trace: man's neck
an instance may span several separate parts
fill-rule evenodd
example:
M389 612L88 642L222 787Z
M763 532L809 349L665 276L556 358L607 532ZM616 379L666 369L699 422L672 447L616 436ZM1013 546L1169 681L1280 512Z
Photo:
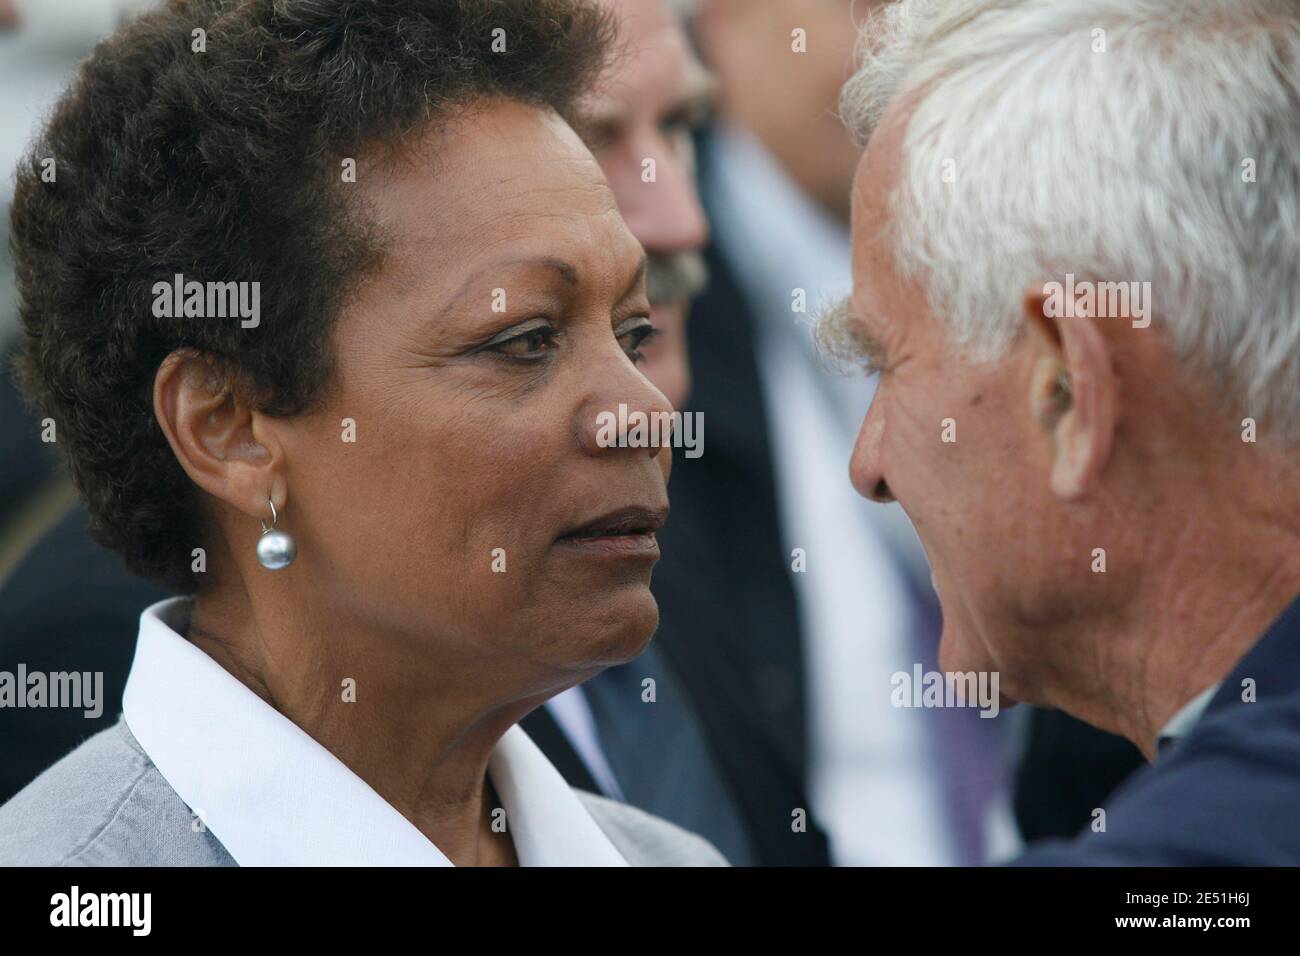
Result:
M1291 450L1276 447L1236 445L1235 435L1172 433L1167 428L1159 435L1165 444L1138 461L1114 466L1133 469L1116 482L1161 490L1147 498L1105 503L1116 514L1140 515L1112 545L1124 554L1125 575L1111 580L1106 596L1090 602L1097 611L1054 644L1070 657L1046 661L1036 681L1042 701L1131 741L1152 761L1161 728L1195 697L1226 677L1300 594L1300 469ZM1205 464L1205 454L1215 455L1216 467Z
M1179 710L1210 687L1223 681L1270 627L1300 595L1300 539L1294 523L1260 521L1261 516L1204 513L1201 521L1189 516L1181 533L1163 538L1169 543L1163 555L1148 555L1147 567L1155 569L1144 576L1120 622L1091 634L1089 644L1104 662L1096 674L1105 690L1066 708L1090 723L1122 734L1153 760L1159 731Z

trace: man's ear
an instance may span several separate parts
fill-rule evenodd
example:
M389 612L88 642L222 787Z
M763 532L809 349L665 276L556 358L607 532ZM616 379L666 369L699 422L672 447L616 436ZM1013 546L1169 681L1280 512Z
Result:
M1078 498L1090 493L1110 456L1118 414L1118 387L1111 356L1111 346L1094 315L1048 316L1047 297L1040 286L1024 295L1024 312L1033 342L1034 363L1031 375L1030 410L1035 420L1051 435L1055 448L1051 479L1052 492L1065 499Z
M215 499L259 520L271 521L268 497L279 512L284 510L288 490L283 477L283 449L262 415L253 411L239 398L229 379L212 356L186 348L167 355L156 373L153 394L154 413L177 459L191 480Z

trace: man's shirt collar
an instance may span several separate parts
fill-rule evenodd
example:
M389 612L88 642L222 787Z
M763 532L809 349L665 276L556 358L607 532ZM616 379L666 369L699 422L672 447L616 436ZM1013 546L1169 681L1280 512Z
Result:
M1157 755L1187 736L1198 721L1221 686L1219 683L1215 683L1194 697L1175 713L1159 732L1156 743Z
M1222 682L1207 689L1182 708L1161 731L1157 738L1157 751L1168 751L1170 744L1190 735L1198 724L1219 719L1238 707L1284 700L1300 690L1300 597L1297 597L1251 648Z

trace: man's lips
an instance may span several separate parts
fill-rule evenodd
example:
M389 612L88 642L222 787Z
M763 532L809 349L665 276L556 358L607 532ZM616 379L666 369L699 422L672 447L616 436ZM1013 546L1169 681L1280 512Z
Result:
M575 527L558 538L557 543L563 546L591 551L619 554L659 553L655 533L666 519L669 510L633 506L609 512Z

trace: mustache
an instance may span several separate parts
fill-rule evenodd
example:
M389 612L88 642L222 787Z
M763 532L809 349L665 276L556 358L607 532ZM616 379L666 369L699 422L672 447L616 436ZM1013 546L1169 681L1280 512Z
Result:
M651 255L647 264L646 279L647 294L652 306L689 301L702 292L708 282L708 269L700 253L691 251L665 255Z

